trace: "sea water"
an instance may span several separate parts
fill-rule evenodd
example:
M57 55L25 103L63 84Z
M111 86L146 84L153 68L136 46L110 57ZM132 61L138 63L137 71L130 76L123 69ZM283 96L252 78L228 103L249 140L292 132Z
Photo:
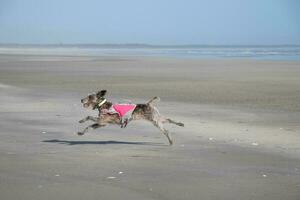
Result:
M138 45L0 45L0 54L11 54L34 55L56 55L79 56L144 56L167 57L189 58L204 59L244 59L267 60L291 60L300 61L300 46L292 45L270 46L219 46L197 45L171 46Z

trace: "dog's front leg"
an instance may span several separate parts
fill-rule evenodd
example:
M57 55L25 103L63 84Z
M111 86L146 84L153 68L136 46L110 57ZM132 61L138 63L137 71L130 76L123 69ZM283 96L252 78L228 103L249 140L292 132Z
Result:
M99 118L90 116L88 116L79 121L79 123L83 123L89 120L94 121L92 122L96 122L100 119Z
M90 125L83 130L82 132L78 132L77 134L79 135L83 135L90 129L95 129L100 127L104 127L105 125L106 124L101 124L95 123L91 125Z

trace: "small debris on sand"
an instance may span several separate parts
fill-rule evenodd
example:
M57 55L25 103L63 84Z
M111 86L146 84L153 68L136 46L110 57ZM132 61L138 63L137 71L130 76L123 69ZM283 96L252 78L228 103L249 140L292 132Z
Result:
M45 132L47 131L42 131L43 134L47 133Z
M57 174L54 176L58 177L61 175Z
M109 176L111 177L107 177L107 179L115 179L117 177Z
M264 174L261 176L266 177L268 176Z
M123 172L121 171L119 171L118 174L123 174Z
M210 141L214 140L214 138L210 137L209 139Z
M254 146L258 146L259 144L255 142L253 142L252 145Z

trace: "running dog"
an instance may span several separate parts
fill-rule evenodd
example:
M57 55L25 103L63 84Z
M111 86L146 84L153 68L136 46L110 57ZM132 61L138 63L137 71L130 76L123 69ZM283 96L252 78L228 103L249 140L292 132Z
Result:
M83 123L89 120L95 123L87 127L82 131L77 133L79 135L83 135L90 129L94 129L105 126L108 124L114 124L119 125L122 127L126 127L127 123L132 120L139 120L141 119L149 121L155 126L166 136L168 140L170 145L172 145L173 141L168 131L163 126L164 123L170 123L175 124L179 126L184 126L184 124L180 122L176 122L171 119L162 116L154 105L155 103L159 102L160 98L159 97L155 97L145 104L114 104L108 101L104 97L108 91L103 90L89 95L81 100L84 108L92 109L93 110L98 109L99 112L98 117L88 116L78 122ZM126 113L130 113L130 116L124 117Z

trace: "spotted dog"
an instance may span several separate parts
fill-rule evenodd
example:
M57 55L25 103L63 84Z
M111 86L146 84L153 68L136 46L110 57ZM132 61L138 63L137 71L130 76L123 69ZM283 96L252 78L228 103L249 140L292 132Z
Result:
M164 128L163 123L171 123L180 126L184 127L184 124L165 117L161 115L155 105L160 99L159 97L155 97L146 103L144 104L137 104L131 107L133 109L123 107L119 105L114 104L106 99L105 96L107 92L106 90L102 90L95 93L89 95L81 100L84 108L86 108L99 111L98 117L88 116L83 119L79 121L80 124L89 120L95 122L91 125L90 125L80 132L78 132L78 135L82 135L86 133L90 129L94 129L105 126L109 124L115 124L125 128L129 121L136 120L145 120L149 121L156 127L166 136L168 140L170 145L172 145L173 141L169 133L169 131ZM122 113L115 108L123 109L126 114L121 115ZM129 110L131 115L124 118L124 117Z

